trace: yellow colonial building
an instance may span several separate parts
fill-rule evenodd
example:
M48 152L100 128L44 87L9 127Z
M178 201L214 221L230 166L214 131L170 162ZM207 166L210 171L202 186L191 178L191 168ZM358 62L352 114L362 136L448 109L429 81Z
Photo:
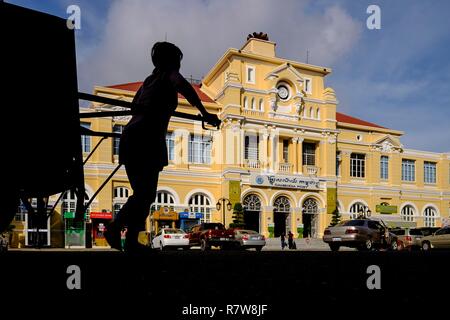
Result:
M155 208L167 207L180 215L170 215L171 222L186 228L199 221L223 222L227 225L232 222L232 212L223 207L226 201L217 206L220 198L228 198L232 203L241 202L244 207L247 227L273 237L291 231L297 236L321 237L325 228L329 225L336 209L344 220L366 212L389 223L422 226L440 226L449 222L450 202L450 153L435 153L407 149L400 143L403 132L387 128L337 112L338 100L333 89L325 86L325 77L333 71L329 68L284 59L277 56L275 43L257 35L248 39L241 49L229 48L201 81L193 84L208 111L218 114L223 123L220 130L204 130L200 123L172 116L167 137L169 164L160 175ZM120 208L132 192L122 167L94 200L90 208L94 245L103 245L102 228ZM90 198L117 165L118 139L109 139L102 142L85 166L86 198ZM131 101L142 82L96 87L93 94L105 97ZM111 118L95 118L84 121L83 125L95 131L120 132L129 119L125 117ZM75 200L72 194L66 193L58 212L69 211L74 208ZM86 157L99 141L97 137L82 137ZM122 108L95 103L81 112L118 110ZM199 113L180 95L178 111L195 114ZM65 230L71 221L58 214L55 219L65 221ZM150 230L156 225L153 221L147 225ZM162 219L163 213L159 211L157 215Z

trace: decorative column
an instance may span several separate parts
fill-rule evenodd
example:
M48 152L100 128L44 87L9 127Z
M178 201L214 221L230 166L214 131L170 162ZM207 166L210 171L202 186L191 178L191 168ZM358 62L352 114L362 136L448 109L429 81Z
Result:
M272 206L263 206L262 209L261 230L263 235L268 238L269 237L273 237L274 220L273 213L274 207Z
M243 167L244 166L245 148L245 132L243 124L242 126L240 120L237 120L237 124L239 132L239 154L238 152L239 157L239 161L240 167Z
M189 156L188 158L189 152L189 139L190 133L187 131L185 131L180 134L180 143L181 149L180 147L181 161L181 166L185 168L188 166L189 160Z
M243 165L243 163L241 155L243 147L242 144L242 139L243 132L241 132L241 130L240 121L231 124L232 135L232 143L229 148L228 146L226 151L231 151L233 154L233 164L239 167Z
M297 137L293 137L292 140L294 152L293 150L294 157L293 172L295 174L297 174L298 170L298 155L297 146L299 138Z
M291 231L294 235L294 238L298 238L298 229L297 231L298 224L302 223L301 220L301 208L299 208L295 207L297 208L292 208L291 217Z
M268 132L264 132L262 136L262 141L261 164L261 168L262 170L267 172L269 168L268 149L268 141L270 134L269 136Z
M270 165L270 172L276 172L276 168L277 154L278 148L277 141L278 135L275 133L271 133L270 136L271 146Z
M303 143L304 139L300 137L299 137L297 141L298 147L297 149L298 153L297 152L298 158L298 168L297 173L299 174L303 174L303 160L302 156L303 150Z

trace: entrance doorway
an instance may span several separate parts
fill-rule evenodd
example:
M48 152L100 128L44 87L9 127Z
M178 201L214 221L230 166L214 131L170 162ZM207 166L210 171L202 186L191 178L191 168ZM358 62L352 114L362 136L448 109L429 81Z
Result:
M317 237L318 221L318 212L319 214L318 204L316 200L312 198L309 198L304 201L302 210L303 226L304 224L303 236L304 238L309 237L313 237L313 238Z
M251 230L258 231L256 232L261 232L260 227L261 202L260 198L254 194L250 194L245 197L243 202L244 212L244 216L245 228Z
M284 196L280 196L275 200L274 205L274 237L279 237L283 232L286 236L290 229L290 225L289 220L291 208L290 202L288 198Z

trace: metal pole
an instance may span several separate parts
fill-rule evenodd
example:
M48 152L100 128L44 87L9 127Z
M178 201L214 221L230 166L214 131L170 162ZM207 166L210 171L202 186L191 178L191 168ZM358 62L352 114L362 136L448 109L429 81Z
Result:
M225 228L226 228L225 215L225 200L223 197L222 202L223 218L223 223Z

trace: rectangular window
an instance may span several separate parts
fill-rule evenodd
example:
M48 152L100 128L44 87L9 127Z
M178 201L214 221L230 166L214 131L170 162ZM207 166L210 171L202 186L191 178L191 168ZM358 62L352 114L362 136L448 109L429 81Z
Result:
M428 183L435 184L436 182L436 163L432 162L426 162L425 160L424 165L424 183Z
M189 142L189 162L199 164L210 164L211 146L211 140L209 137L205 137L191 134Z
M350 159L350 175L351 177L364 178L365 176L365 156L364 154L352 153Z
M245 136L245 140L244 157L247 160L259 160L259 136L255 135L247 135L249 136Z
M255 82L255 68L252 66L247 66L246 69L246 74L247 78L246 82L254 84Z
M308 165L315 166L315 155L316 145L313 143L303 143L303 158L303 165Z
M168 153L168 159L169 161L173 161L174 160L175 150L175 137L173 132L168 132L166 135L166 142Z
M82 152L85 153L89 153L91 150L91 136L82 135L81 138ZM87 129L90 129L91 126L90 123L86 123L80 122L81 126Z
M290 162L289 161L289 140L283 140L283 161L286 163Z
M119 149L120 137L114 137L113 140L113 155L118 155L119 153ZM122 134L124 126L122 125L114 125L113 128L113 133L115 133Z
M380 178L383 179L388 179L389 175L389 169L388 171L389 161L389 157L387 156L381 156L380 161Z
M415 161L413 160L402 159L402 181L415 181Z
M304 79L304 91L307 93L311 93L312 91L312 83L311 79Z

